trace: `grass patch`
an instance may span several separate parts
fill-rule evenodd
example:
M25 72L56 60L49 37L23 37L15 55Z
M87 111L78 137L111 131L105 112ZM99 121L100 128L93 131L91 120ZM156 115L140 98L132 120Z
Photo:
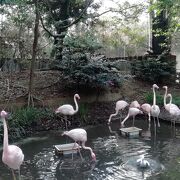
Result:
M28 135L27 129L29 128L27 127L32 127L38 125L38 122L42 119L53 119L55 115L54 114L52 110L44 108L26 107L25 108L21 108L17 109L12 112L7 120L9 137L10 141L12 141L23 137ZM3 126L0 126L0 135L1 139L0 141L2 141L3 137Z
M156 104L160 106L163 106L164 105L163 100L164 102L164 94L162 95L157 92L156 95ZM150 104L153 104L153 93L152 92L149 92L145 93L144 97L145 95L145 98L146 102ZM172 103L178 105L176 106L180 106L180 97L178 96L173 96ZM167 99L166 102L169 103L169 99Z
M152 92L149 92L145 93L144 97L145 95L145 98L146 102L152 105L153 103L153 93ZM163 96L158 93L156 93L156 104L160 106L163 106Z

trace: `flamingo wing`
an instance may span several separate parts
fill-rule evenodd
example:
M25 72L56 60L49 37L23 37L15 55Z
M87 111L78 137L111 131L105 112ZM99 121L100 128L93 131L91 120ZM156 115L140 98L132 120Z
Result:
M59 112L64 115L73 115L74 113L74 111L73 106L69 105L70 104L66 104L61 106L58 108L58 110Z
M24 155L21 149L17 146L13 145L9 145L8 147L8 151L7 152L3 152L3 156L2 159L5 164L9 167L16 170L17 169L19 169L24 159Z

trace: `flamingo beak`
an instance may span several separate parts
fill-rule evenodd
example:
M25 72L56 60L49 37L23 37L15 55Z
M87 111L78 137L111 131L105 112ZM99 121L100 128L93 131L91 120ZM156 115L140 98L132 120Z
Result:
M93 152L92 159L94 161L96 161L96 156Z

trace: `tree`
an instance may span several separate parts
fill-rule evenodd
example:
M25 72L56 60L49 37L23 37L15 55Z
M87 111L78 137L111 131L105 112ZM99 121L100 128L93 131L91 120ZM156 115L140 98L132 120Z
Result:
M156 1L151 1L150 11L151 11L153 15L152 19L153 23L152 28L152 50L154 54L156 54L169 53L171 48L171 39L172 35L178 31L179 31L180 27L179 14L180 16L179 9L179 5L180 7L179 0L158 0Z
M51 1L47 0L42 3L41 6L43 12L46 13L44 16L41 13L41 22L44 28L49 35L54 38L54 53L55 59L59 61L63 59L62 58L63 42L69 28L76 24L82 19L83 19L87 12L88 7L89 8L93 1L91 0L74 0L58 1L60 0ZM46 20L45 22L43 21Z
M117 8L110 8L102 13L100 13L96 10L100 7L100 4L97 4L93 3L93 0L74 0L60 1L54 0L56 1L49 1L49 0L44 3L42 3L42 7L44 15L43 16L41 12L41 21L44 28L49 35L54 38L54 50L52 54L53 54L56 60L61 61L62 59L62 55L64 39L69 30L72 26L77 24L80 22L82 22L86 24L91 27L99 22L99 18L103 15L108 13L111 12L121 15L119 19L119 20L123 21L123 20L127 21L132 18L137 19L138 15L144 10L144 6L139 4L131 4L127 2L123 3L125 4L119 4L117 1ZM95 9L94 11L91 9Z
M34 71L34 67L36 58L37 48L39 33L39 24L40 16L38 6L38 0L35 0L35 16L36 14L35 21L34 34L34 38L32 50L32 57L30 69L30 75L29 84L28 99L28 107L31 103L33 106L33 98L32 91L33 87Z

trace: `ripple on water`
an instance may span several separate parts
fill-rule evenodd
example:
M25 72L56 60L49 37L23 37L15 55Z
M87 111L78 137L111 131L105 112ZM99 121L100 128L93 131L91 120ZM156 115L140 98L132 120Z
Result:
M126 179L137 180L146 179L146 178L151 176L154 174L160 173L164 168L164 166L154 160L150 159L152 158L149 152L151 148L152 147L145 142L147 141L142 141L139 139L132 139L120 138L115 136L111 136L103 139L97 138L94 142L94 149L98 150L97 154L101 153L101 158L102 159L98 160L103 162L99 163L98 168L96 168L96 175L94 174L95 177L101 179L103 173L103 179L115 179L128 180ZM140 154L145 154L148 158L149 163L150 161L150 167L146 169L142 169L137 166L136 161L139 157ZM103 158L102 156L103 153Z

